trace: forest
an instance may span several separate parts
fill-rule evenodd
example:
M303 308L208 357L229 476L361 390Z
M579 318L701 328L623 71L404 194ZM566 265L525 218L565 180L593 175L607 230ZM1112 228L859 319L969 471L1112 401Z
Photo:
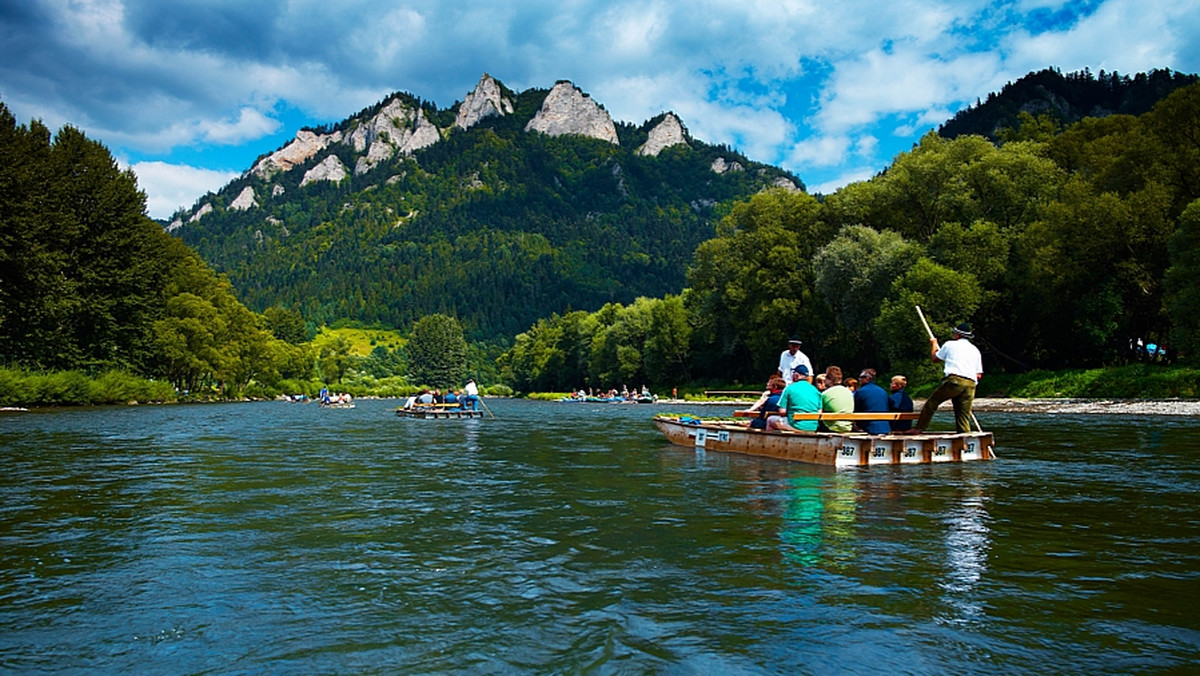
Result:
M687 381L763 383L791 335L800 336L813 363L929 374L927 339L914 308L921 305L942 337L960 320L973 323L989 371L1018 372L1116 365L1147 356L1136 351L1137 342L1164 346L1169 359L1187 359L1200 343L1200 121L1200 84L1177 89L1145 114L1085 118L1064 128L1054 116L1020 113L1016 127L1001 130L997 142L974 134L947 139L931 132L874 179L850 185L822 199L803 193L767 191L735 205L719 223L716 237L698 245L680 294L547 316L519 335L501 362L503 376L518 390L570 391L583 385L642 384L664 387Z

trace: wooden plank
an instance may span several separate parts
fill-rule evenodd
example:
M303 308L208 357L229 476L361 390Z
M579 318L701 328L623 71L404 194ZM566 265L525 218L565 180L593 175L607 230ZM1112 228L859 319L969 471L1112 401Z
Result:
M816 413L797 413L792 416L793 420L800 420L835 421L839 420L856 421L876 421L915 420L919 419L919 413L844 413L818 412ZM759 411L743 411L734 411L734 417L747 417L754 418L760 415Z

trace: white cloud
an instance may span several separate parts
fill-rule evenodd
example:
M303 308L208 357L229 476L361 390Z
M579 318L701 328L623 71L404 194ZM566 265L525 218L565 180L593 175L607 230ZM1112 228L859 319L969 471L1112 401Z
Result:
M252 108L244 107L239 112L237 120L233 122L217 121L203 121L199 124L200 134L205 140L218 144L227 145L233 145L249 140L254 140L272 134L278 130L280 123L276 120L271 118Z
M169 218L178 208L189 208L203 195L209 192L214 192L238 176L239 172L220 171L155 161L134 163L131 167L137 176L139 186L147 195L147 205L149 214L152 218L161 219Z
M808 186L809 192L825 194L831 194L851 183L868 180L877 174L879 169L864 167L859 167L840 174L835 178L814 186Z
M787 164L802 167L828 167L840 165L847 160L853 141L848 135L834 135L812 137L796 143L792 148L787 157Z

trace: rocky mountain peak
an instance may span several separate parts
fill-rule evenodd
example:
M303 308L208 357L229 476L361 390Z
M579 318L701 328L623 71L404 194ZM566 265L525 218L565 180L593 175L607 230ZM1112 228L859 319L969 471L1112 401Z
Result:
M637 149L636 153L645 156L657 156L662 150L675 145L686 144L686 132L680 120L672 113L668 113L655 127L650 130L648 140Z
M500 84L488 74L484 73L474 90L466 96L459 109L454 126L464 130L471 128L481 120L491 116L503 116L514 112L514 103L512 99L504 96Z
M539 110L526 126L525 131L537 131L552 136L573 135L581 135L595 138L619 145L615 126L611 118L603 108L573 84L569 82L559 82L550 91Z

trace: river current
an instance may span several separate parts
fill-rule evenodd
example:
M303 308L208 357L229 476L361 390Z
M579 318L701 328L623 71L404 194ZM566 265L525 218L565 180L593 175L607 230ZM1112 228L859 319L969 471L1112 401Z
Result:
M833 469L669 445L650 422L654 413L728 414L731 409L681 406L556 403L488 399L491 415L479 420L410 420L394 416L395 401L363 401L348 411L279 402L65 409L0 414L0 671L86 673L622 673L717 674L1183 673L1200 667L1200 420L1194 417L980 413L980 423L997 434L997 462Z

